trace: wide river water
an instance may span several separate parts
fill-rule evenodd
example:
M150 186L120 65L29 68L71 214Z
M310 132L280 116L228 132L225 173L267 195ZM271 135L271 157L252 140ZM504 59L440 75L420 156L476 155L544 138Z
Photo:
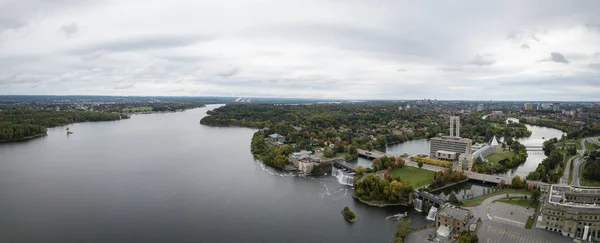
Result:
M0 242L113 242L334 242L389 242L394 232L394 221L385 218L398 213L408 212L415 226L427 223L424 215L406 207L373 208L359 203L350 196L350 188L339 184L334 177L304 178L266 168L253 160L249 147L253 129L208 127L198 124L206 111L219 106L212 105L203 108L174 113L135 115L130 119L111 122L79 123L68 126L74 134L67 136L64 127L49 129L48 136L24 142L0 145ZM344 206L349 206L358 215L359 221L353 224L346 223L340 212Z

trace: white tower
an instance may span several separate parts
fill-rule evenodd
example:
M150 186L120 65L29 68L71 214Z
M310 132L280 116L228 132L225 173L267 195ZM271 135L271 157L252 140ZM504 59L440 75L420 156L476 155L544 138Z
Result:
M450 119L450 137L460 137L460 117L458 116L451 116Z

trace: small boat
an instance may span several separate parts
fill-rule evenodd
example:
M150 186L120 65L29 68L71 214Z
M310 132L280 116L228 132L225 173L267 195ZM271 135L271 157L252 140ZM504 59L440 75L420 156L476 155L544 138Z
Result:
M67 127L66 130L67 132L66 133L67 135L72 134L74 133L69 130L71 129Z

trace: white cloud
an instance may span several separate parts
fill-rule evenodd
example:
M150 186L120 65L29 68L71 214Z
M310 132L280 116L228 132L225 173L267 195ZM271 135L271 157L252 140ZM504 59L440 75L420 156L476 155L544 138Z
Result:
M386 1L376 3L356 1L253 1L241 0L207 1L112 0L98 1L72 1L10 0L0 6L0 94L213 95L340 98L356 99L363 98L409 99L425 97L443 99L554 99L548 94L557 94L556 99L583 100L599 99L598 95L590 92L600 87L600 74L594 54L600 41L600 32L595 28L600 22L595 10L600 8L600 2L552 1L542 5L533 2L511 1L485 2L464 0L450 3L442 2ZM543 58L553 61L540 63ZM522 89L517 86L537 88Z

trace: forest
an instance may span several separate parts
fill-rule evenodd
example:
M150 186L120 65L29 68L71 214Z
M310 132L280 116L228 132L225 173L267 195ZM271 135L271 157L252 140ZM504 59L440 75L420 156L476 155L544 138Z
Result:
M126 118L128 116L117 113L94 112L84 111L57 111L35 110L26 110L18 109L14 110L3 110L0 114L0 142L15 141L37 136L41 136L46 134L46 128L67 125L73 123L82 122L111 121Z

